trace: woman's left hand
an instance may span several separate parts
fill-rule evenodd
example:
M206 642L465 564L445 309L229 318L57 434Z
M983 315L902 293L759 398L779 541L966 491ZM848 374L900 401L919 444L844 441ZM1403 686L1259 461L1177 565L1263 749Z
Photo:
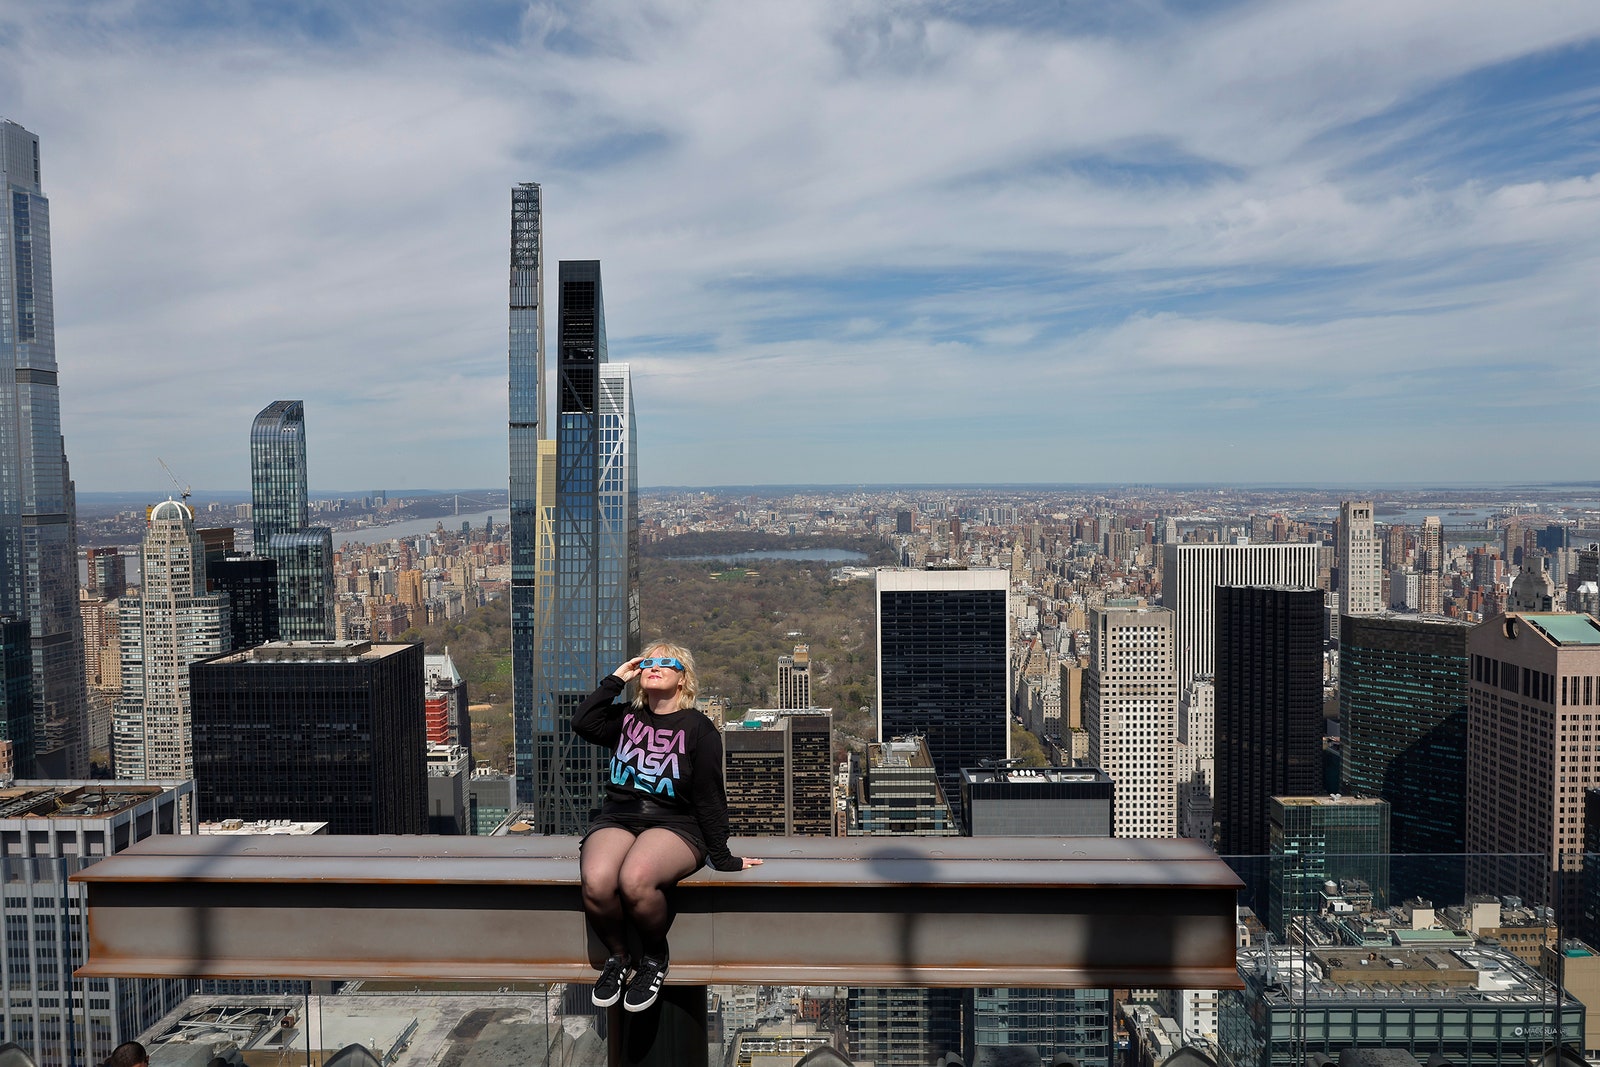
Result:
M763 860L759 858L746 857L742 859L742 869L748 869L763 864Z

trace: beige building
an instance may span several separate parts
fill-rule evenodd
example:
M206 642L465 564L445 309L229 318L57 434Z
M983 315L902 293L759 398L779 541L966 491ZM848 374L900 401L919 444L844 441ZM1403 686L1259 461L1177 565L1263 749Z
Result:
M1177 836L1175 754L1177 731L1177 686L1175 681L1173 612L1164 608L1134 607L1094 607L1090 614L1090 662L1084 677L1084 724L1088 734L1090 764L1104 771L1115 782L1115 837L1161 838Z
M1519 895L1529 906L1562 902L1562 925L1576 918L1584 833L1584 790L1600 785L1600 622L1585 614L1506 613L1480 624L1469 633L1466 848L1469 855L1469 892ZM1551 872L1559 872L1560 886L1552 885Z

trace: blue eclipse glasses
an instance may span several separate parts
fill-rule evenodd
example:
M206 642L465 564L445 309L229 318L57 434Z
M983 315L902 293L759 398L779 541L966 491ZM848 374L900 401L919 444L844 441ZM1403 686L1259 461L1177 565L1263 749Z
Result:
M653 667L660 667L682 672L685 668L681 661L672 657L654 657L641 659L638 664L639 669L644 670Z

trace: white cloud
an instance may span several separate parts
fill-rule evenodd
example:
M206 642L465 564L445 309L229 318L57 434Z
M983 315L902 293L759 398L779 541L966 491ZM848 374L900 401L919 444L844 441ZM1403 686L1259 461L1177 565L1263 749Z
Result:
M52 212L64 418L75 473L86 490L161 484L151 456L187 453L193 483L243 486L248 418L276 396L306 398L317 486L502 484L508 186L544 181L551 333L557 258L602 259L613 357L636 366L646 482L939 479L994 462L1049 478L1057 459L1017 460L1017 441L1048 457L1085 443L1072 427L1141 419L1154 428L1144 478L1203 461L1179 435L1209 405L1270 433L1274 399L1321 391L1319 414L1354 384L1382 398L1398 366L1444 381L1521 359L1531 349L1569 389L1592 374L1594 252L1600 215L1595 175L1557 169L1500 183L1490 174L1361 170L1360 162L1432 128L1416 115L1365 131L1356 124L1473 70L1596 38L1600 10L1588 4L1248 4L1211 16L1154 15L1139 32L1075 33L964 23L917 9L842 2L809 4L690 3L529 5L517 40L470 47L402 14L344 40L142 25L140 4L83 9L74 17L20 13L0 34L6 112L42 135ZM1450 400L1392 426L1396 446L1453 423ZM1502 454L1496 440L1460 438L1464 470ZM790 440L813 442L804 474L780 472ZM1262 458L1228 456L1210 477L1243 479ZM755 442L737 450L704 443L732 425ZM1230 392L1193 412L1183 390Z

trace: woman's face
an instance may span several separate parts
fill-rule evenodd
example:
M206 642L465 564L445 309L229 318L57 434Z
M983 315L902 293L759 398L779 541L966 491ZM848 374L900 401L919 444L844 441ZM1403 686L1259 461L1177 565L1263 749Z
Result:
M640 690L647 693L669 694L677 691L682 684L683 672L670 668L657 665L642 669L639 679ZM654 647L644 652L645 658L669 656L670 652Z

